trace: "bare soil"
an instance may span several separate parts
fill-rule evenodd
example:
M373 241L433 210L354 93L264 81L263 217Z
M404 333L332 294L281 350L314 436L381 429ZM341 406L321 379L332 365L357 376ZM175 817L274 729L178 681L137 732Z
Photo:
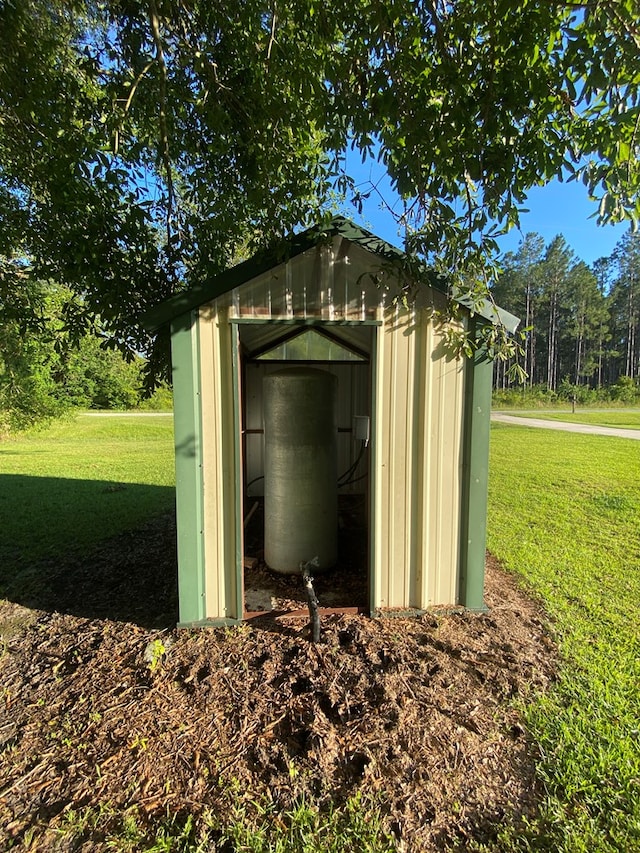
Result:
M380 802L386 826L408 851L440 851L477 841L490 843L501 825L534 813L541 795L535 775L536 754L518 709L553 681L556 653L545 614L490 557L487 564L486 612L436 611L414 618L375 619L340 615L324 618L321 644L311 644L305 621L268 617L231 629L176 631L176 577L174 520L168 516L105 544L88 557L67 557L22 570L0 607L1 656L0 661L0 849L106 851L105 837L122 814L131 809L151 830L169 814L200 821L211 812L223 823L243 801L250 821L255 802L271 801L277 814L304 796L321 807L339 806L359 790ZM69 815L87 807L102 808L102 820L70 824Z

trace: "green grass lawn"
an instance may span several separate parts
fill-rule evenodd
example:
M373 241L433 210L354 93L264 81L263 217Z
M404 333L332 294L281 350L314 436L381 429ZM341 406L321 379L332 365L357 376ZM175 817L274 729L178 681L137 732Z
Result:
M526 709L527 720L541 756L540 771L548 792L548 800L529 838L507 839L504 849L535 849L561 851L640 851L640 452L635 442L623 439L495 425L492 430L488 547L542 599L555 625L562 655L562 667L557 685L548 696Z
M56 422L44 429L22 434L0 442L0 557L6 570L14 559L31 559L68 549L85 548L106 537L135 526L148 517L171 508L174 504L175 477L173 443L173 422L171 416L159 415L100 417L86 414Z
M574 413L570 409L560 410L539 409L534 411L525 411L515 410L508 412L519 417L561 421L566 422L632 429L640 429L640 409L624 409L578 410Z

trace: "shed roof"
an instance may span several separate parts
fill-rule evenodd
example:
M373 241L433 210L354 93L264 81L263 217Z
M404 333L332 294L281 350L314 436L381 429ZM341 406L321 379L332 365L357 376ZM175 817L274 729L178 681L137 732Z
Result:
M408 257L404 252L342 216L335 216L327 226L315 226L304 231L275 246L261 252L246 261L229 268L206 283L198 285L177 294L146 312L141 319L147 331L153 332L180 316L237 288L283 263L307 251L325 240L335 237L341 237L359 246L376 257L378 261L402 261ZM500 308L489 300L485 300L476 310L479 315L492 323L501 323L511 332L515 331L519 323L518 318ZM447 281L430 271L425 270L430 285L443 293L447 292ZM462 297L456 300L470 309L470 303Z

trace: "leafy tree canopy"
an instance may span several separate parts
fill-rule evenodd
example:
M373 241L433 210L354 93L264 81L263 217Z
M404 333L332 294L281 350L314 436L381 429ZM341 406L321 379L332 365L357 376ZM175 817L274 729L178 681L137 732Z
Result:
M73 292L69 288L50 283L32 281L24 276L15 278L10 289L0 293L2 320L0 324L0 437L11 431L28 427L47 419L61 415L72 408L133 408L141 405L141 378L145 362L139 357L127 361L112 345L114 340L101 334L99 328L74 339L67 330L66 317L75 300ZM162 394L145 405L167 402L167 394Z
M98 314L104 327L131 350L148 346L135 318L148 306L223 269L235 255L318 219L339 193L358 206L363 194L343 168L349 147L383 162L405 207L398 214L409 252L425 257L469 286L485 285L497 230L515 225L528 189L558 176L581 179L598 202L601 222L635 219L640 211L639 127L640 37L638 0L595 0L579 4L546 0L322 0L62 0L6 0L0 6L0 252L3 274L64 281L82 300L70 300L66 318L68 329L83 329Z

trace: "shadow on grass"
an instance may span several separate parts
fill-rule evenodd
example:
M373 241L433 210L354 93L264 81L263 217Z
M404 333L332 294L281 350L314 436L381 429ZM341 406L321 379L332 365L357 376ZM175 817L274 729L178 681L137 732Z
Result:
M129 621L145 627L163 627L175 624L177 617L177 566L175 548L174 488L169 487L101 481L5 475L0 487L0 596L18 604L40 610L56 611L85 617Z

